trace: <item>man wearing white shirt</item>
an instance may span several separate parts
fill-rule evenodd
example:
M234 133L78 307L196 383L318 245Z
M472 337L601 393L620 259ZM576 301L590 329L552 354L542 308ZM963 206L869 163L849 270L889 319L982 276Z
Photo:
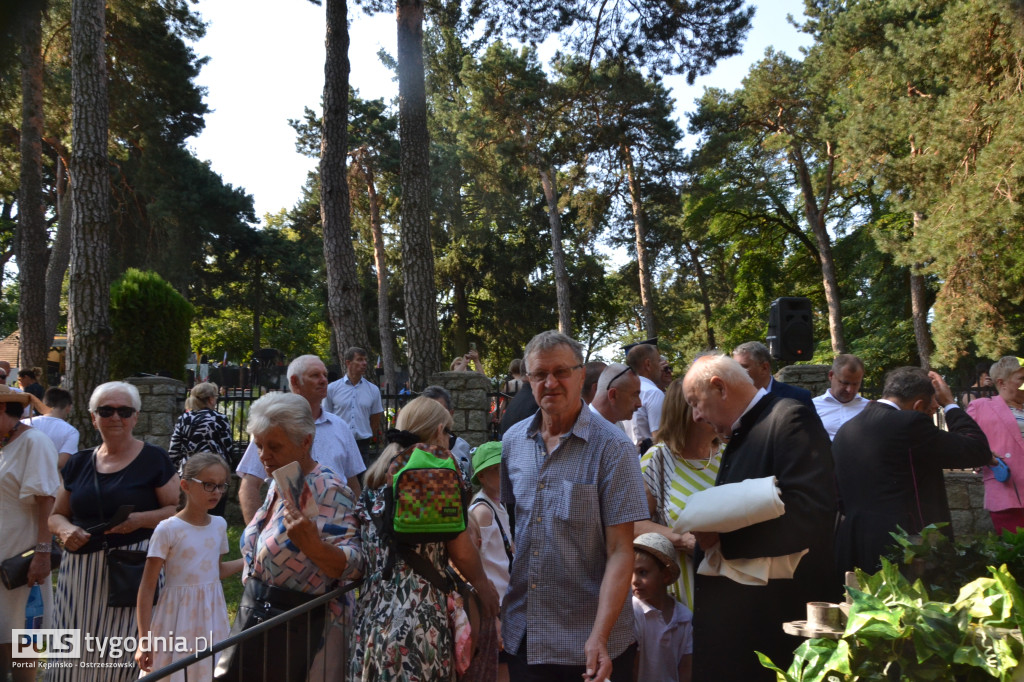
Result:
M641 445L646 441L653 441L660 426L661 411L665 393L656 384L661 372L661 356L656 346L649 343L642 343L633 347L627 354L626 363L640 379L641 387L641 407L636 410L631 420L625 423L626 434L642 451L647 449Z
M349 426L354 436L366 466L372 463L373 453L372 446L374 442L380 443L382 439L382 423L383 407L379 388L364 378L368 363L366 350L356 347L348 348L343 357L347 373L340 379L330 383L323 401L323 409L342 417Z
M314 418L316 430L311 453L314 460L330 469L341 478L346 480L355 497L359 496L361 489L358 476L366 469L351 431L343 419L322 409L321 403L327 391L327 371L323 362L315 355L304 355L293 360L287 369L287 378L292 392L303 397L309 402ZM261 461L254 440L250 442L236 470L241 479L239 490L239 501L244 521L248 524L262 503L260 489L268 477Z
M834 440L836 434L841 426L861 412L870 401L858 394L865 371L863 361L851 354L841 354L836 356L831 369L828 374L830 388L820 396L813 398L814 407L829 436L830 440Z
M49 409L49 414L23 419L22 423L42 431L53 441L58 453L58 471L60 471L71 455L79 450L79 431L66 421L72 410L72 397L69 391L58 387L49 387L44 394L44 403Z

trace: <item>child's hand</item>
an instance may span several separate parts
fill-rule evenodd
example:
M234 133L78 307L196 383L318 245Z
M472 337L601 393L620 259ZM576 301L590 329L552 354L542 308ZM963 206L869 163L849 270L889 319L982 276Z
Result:
M141 670L147 673L152 671L153 661L152 653L141 649L140 649L135 652L135 660Z

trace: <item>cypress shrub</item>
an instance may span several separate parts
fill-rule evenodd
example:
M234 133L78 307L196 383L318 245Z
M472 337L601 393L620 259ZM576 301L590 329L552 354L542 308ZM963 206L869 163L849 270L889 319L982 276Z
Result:
M189 352L191 319L194 313L193 306L167 282L155 272L129 268L111 287L110 299L112 339L110 357L112 378L121 379L138 373L157 374L183 379Z

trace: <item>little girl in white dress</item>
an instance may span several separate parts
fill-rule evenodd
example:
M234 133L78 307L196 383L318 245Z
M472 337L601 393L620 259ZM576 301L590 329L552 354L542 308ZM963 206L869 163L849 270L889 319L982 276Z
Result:
M201 453L192 456L185 464L182 472L181 487L184 505L176 515L159 523L150 541L145 571L138 595L137 618L140 639L135 658L143 674L159 669L225 639L229 633L228 617L221 579L241 571L242 559L222 563L219 558L229 551L225 519L208 514L226 491L230 472L226 463L220 456L212 453ZM187 681L212 680L216 661L213 657L187 668ZM161 568L164 572L164 585L156 606L152 606ZM178 671L169 678L174 682L185 682L185 671Z

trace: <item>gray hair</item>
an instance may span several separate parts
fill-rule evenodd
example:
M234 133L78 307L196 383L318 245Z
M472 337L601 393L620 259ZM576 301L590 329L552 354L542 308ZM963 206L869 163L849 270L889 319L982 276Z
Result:
M451 411L453 409L452 400L452 395L447 389L442 386L436 385L431 385L424 388L420 394L423 397L438 400L438 399L442 400L447 410Z
M560 346L566 346L572 351L578 364L582 364L584 360L583 355L583 345L566 335L554 330L547 330L534 336L527 345L524 352L524 363L529 373L529 361L531 356L538 352L550 350Z
M992 365L989 375L993 383L998 380L1006 380L1021 367L1021 366L1016 356L1004 356Z
M894 369L886 374L883 391L883 398L895 398L901 401L912 401L917 399L933 397L935 393L935 388L926 370L919 367L906 366Z
M756 341L750 341L738 345L733 349L733 354L744 354L749 356L754 362L759 363L771 362L771 356L768 348L763 343Z
M134 385L127 382L117 381L102 383L94 389L90 397L89 404L89 411L93 412L107 400L109 396L116 394L120 394L127 397L132 407L137 411L141 410L141 399L138 390Z
M315 436L315 424L309 403L305 398L294 393L272 392L261 397L252 404L248 418L247 431L251 436L262 436L275 427L280 427L294 444L301 445L306 436Z
M717 376L728 384L746 383L753 386L753 381L745 369L735 360L731 356L720 353L706 353L698 356L687 372L686 377L690 378L696 388L703 391L709 387L712 376Z
M620 363L612 363L606 367L600 376L597 385L597 391L598 395L607 393L609 385L614 379L626 373L627 369L631 369L627 365Z
M317 355L307 354L295 358L288 366L286 375L290 387L293 377L298 377L301 384L301 378L314 362L323 362Z

